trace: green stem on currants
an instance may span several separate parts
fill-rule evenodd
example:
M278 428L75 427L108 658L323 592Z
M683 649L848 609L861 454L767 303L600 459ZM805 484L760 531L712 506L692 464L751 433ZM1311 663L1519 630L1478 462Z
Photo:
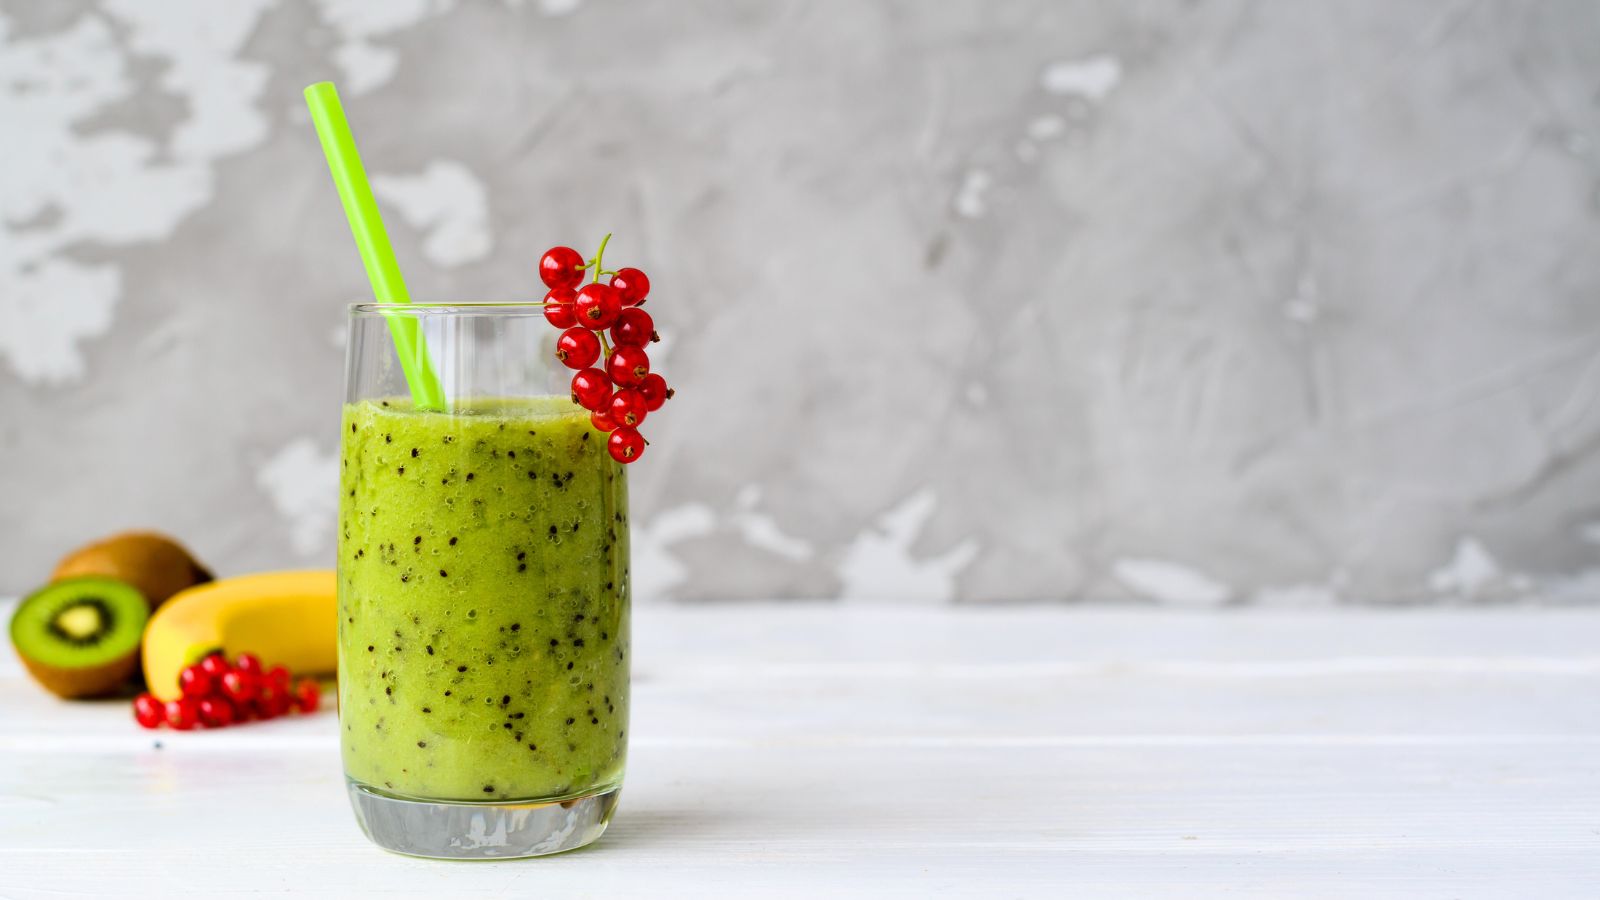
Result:
M601 277L604 273L602 263L604 251L612 235L609 232L602 240L597 251L596 255L591 262L594 270L594 282L598 283Z

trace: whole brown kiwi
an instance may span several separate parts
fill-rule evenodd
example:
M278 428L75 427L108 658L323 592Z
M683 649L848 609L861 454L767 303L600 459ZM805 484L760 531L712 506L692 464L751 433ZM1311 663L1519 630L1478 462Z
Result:
M214 580L213 575L174 539L156 532L129 531L116 534L74 550L59 562L51 577L52 582L83 576L101 576L120 580L132 585L146 598L152 612L174 594L189 587Z

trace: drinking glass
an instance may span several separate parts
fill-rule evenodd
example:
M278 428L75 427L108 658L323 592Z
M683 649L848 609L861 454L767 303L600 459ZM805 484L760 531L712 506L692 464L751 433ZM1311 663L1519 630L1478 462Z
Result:
M624 771L629 694L629 553L626 475L606 450L605 436L569 398L569 375L553 355L554 336L539 303L458 303L409 305L359 304L350 307L345 398L342 419L338 561L340 737L349 794L360 826L376 844L399 853L440 858L508 858L556 853L588 844L602 835L616 804ZM444 395L443 409L419 409L411 400L387 319L414 316Z

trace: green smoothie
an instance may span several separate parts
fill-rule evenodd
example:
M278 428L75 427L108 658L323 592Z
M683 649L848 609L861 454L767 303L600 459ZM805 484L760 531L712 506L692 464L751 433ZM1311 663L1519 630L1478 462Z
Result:
M413 411L402 399L357 402L344 407L339 555L340 664L339 707L344 766L349 778L388 793L424 799L494 801L567 798L619 785L624 769L629 685L629 547L625 474L607 454L605 436L565 396L488 401L449 414Z

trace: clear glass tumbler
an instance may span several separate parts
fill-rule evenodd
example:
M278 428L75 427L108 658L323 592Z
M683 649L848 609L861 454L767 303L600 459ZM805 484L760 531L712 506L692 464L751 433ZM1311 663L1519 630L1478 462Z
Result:
M553 356L554 336L538 303L461 303L396 307L370 303L351 306L342 428L339 535L339 707L342 754L349 792L360 827L380 846L400 853L439 858L502 858L541 855L581 847L601 836L615 807L624 771L629 693L629 551L626 475L585 413L569 400L568 373ZM399 314L417 319L446 400L442 412L414 409L386 319Z

